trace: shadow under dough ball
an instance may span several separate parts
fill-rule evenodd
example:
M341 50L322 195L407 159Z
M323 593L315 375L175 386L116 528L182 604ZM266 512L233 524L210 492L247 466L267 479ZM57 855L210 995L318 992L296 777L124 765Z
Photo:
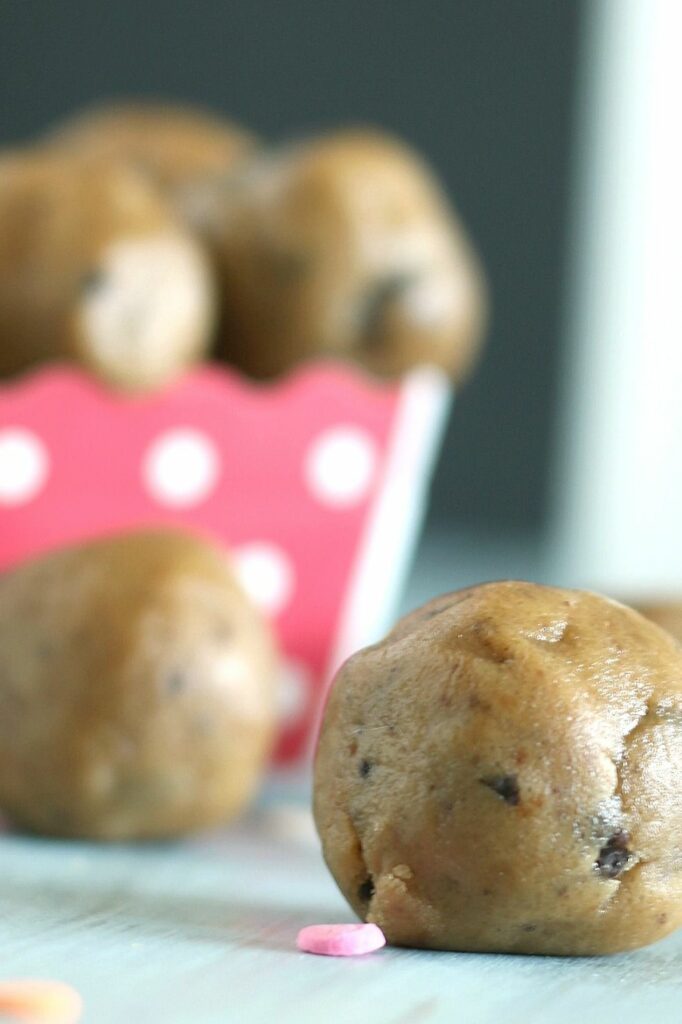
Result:
M0 577L0 809L21 826L40 833L118 840L173 836L229 819L247 803L261 777L271 746L275 717L273 644L268 630L239 587L224 552L179 531L149 531L100 540L47 555Z
M315 764L314 811L326 861L343 894L360 917L378 924L393 944L440 949L574 955L601 954L636 948L659 939L682 924L682 652L667 634L628 608L597 595L518 582L486 584L439 598L401 620L385 640L354 655L338 673L326 708Z
M469 372L481 342L485 318L485 288L479 263L458 219L428 167L406 145L374 131L347 131L264 153L224 182L199 227L213 248L221 308L218 349L220 356L254 378L266 378L282 374L306 359L324 355L348 360L379 376L395 377L422 363L435 364L459 382Z
M167 383L207 352L214 320L214 292L210 267L203 251L155 188L132 168L119 164L37 151L11 154L0 160L0 376L12 375L47 361L66 359L82 364L111 386L134 391L153 389Z

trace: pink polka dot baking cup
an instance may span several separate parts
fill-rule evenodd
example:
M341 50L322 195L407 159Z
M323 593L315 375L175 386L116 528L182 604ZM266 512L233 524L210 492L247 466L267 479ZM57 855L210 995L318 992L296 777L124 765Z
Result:
M346 924L314 925L303 928L299 933L297 939L297 948L303 952L329 956L350 956L361 955L373 952L381 948L386 944L386 940L380 928L376 924L366 923L364 924Z
M270 385L255 384L223 366L199 366L161 392L131 398L111 392L78 368L55 366L0 383L0 571L66 545L141 527L181 527L202 533L228 548L243 588L274 628L284 659L276 762L289 765L305 762L313 742L328 678L345 658L384 631L413 540L450 391L447 381L431 368L420 368L398 381L378 381L348 366L323 362L308 365Z
M11 1020L30 1022L34 1024L76 1024L81 1019L83 1004L80 995L71 987L61 982L46 980L21 979L0 982L0 1015Z

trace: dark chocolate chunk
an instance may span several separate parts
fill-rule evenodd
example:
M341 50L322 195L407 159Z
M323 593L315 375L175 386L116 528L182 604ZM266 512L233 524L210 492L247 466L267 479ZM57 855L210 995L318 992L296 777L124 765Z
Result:
M600 850L595 865L600 874L604 877L612 879L618 878L625 868L632 855L628 847L630 836L626 831L617 831Z
M482 778L478 781L490 788L508 804L512 806L517 806L520 801L520 792L517 777L514 775L504 775Z
M375 887L372 878L368 877L358 888L358 899L364 903L369 903L373 896L375 891Z
M409 287L414 283L416 276L413 272L403 272L394 273L372 284L361 303L360 322L360 330L363 344L371 344L381 341L381 331L382 321L387 307L392 303Z
M100 268L94 268L84 274L80 281L80 288L81 292L87 295L93 294L100 290L104 284L106 279L106 274Z
M179 693L186 687L186 676L181 670L177 669L169 674L166 680L166 691L170 694L174 695Z
M360 762L359 767L359 773L362 778L367 778L372 770L372 763L366 759L363 758Z

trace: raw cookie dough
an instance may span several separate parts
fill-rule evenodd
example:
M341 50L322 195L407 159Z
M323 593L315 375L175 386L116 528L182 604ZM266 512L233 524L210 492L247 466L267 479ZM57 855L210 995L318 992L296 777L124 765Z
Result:
M133 391L157 388L169 382L208 350L214 318L214 296L211 270L204 251L148 180L128 166L40 151L10 154L0 160L0 377L15 374L46 361L68 359L84 365L110 385Z
M274 727L273 648L268 630L239 588L224 552L187 534L173 531L148 531L100 540L41 557L0 578L0 809L21 826L40 833L119 840L171 836L226 820L241 809L254 791L270 748Z
M644 616L657 624L671 634L678 642L682 644L682 600L676 599L669 599L653 602L633 602L633 606Z
M314 811L325 859L341 890L359 916L380 926L392 944L443 949L581 955L629 950L657 940L682 925L682 651L666 633L628 608L595 594L501 581L438 598L402 620L385 640L354 655L338 673L325 713L315 765Z
M241 169L216 195L212 209L207 206L201 230L213 248L222 315L218 346L220 356L252 377L265 378L281 375L304 360L322 355L348 360L377 375L395 377L422 363L435 364L460 382L470 370L481 342L485 318L485 289L479 263L457 217L427 166L405 145L376 131L346 131L265 153Z
M57 127L46 140L49 145L69 151L116 161L124 160L145 171L172 197L183 195L184 190L204 178L225 175L256 146L256 139L244 129L227 120L196 109L164 103L140 102L95 108L77 115Z

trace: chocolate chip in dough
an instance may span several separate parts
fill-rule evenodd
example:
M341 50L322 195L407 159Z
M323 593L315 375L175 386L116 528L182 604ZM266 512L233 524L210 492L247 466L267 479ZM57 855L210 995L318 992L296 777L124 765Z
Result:
M364 903L369 903L373 896L375 891L375 887L372 878L368 877L359 887L358 892L358 898Z
M479 781L491 789L507 803L512 806L517 806L520 801L520 792L517 777L514 775L503 775L479 779Z
M604 878L615 879L621 875L632 856L631 852L628 847L630 836L626 831L619 831L614 834L601 849L596 861L596 868Z

